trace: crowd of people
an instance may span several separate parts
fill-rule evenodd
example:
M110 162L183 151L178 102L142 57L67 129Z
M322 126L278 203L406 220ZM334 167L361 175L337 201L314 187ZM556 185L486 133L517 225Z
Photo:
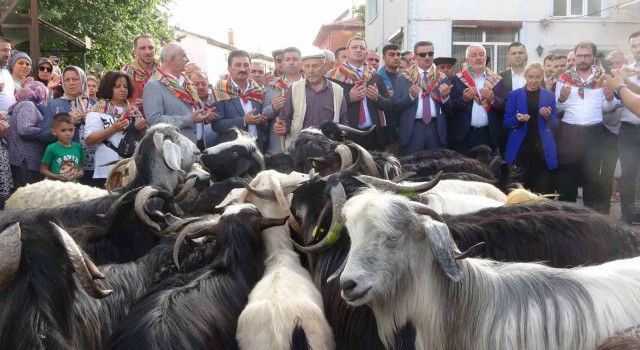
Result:
M47 178L63 181L72 181L102 187L114 161L129 156L148 126L160 123L173 123L202 150L216 144L218 134L235 127L254 135L262 151L270 155L284 151L304 128L318 127L329 120L365 131L375 125L374 132L350 137L367 149L405 155L447 147L467 156L475 146L485 145L516 168L525 187L539 193L558 193L560 200L575 201L582 185L584 205L608 214L615 166L619 158L621 171L619 185L623 220L631 224L640 220L633 215L640 142L640 31L629 35L630 49L635 62L627 65L625 53L613 50L606 59L597 60L597 45L588 41L579 42L568 55L546 56L543 62L529 62L526 47L517 41L508 46L508 69L497 73L488 68L486 50L480 43L468 46L460 69L456 72L456 58L436 56L433 42L419 40L410 51L402 52L396 44L385 45L380 53L368 49L365 40L356 36L334 52L323 50L303 53L293 46L273 52L275 67L269 73L243 49L228 53L228 75L213 80L195 63L189 62L188 54L179 43L166 43L160 50L151 36L142 35L133 40L134 59L119 70L108 71L101 79L87 75L77 66L58 67L58 56L33 58L12 48L10 41L0 37L0 109L3 113L0 122L0 197L5 197L20 186Z

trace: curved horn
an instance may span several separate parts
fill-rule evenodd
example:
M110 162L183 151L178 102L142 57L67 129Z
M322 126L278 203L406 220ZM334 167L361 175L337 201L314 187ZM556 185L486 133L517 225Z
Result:
M149 226L158 233L155 234L160 237L159 233L161 230L160 226L150 218L147 214L145 210L144 205L150 198L158 196L158 194L163 194L163 192L157 189L150 186L146 186L139 191L135 198L135 205L134 203L135 212L140 220L145 224Z
M343 186L339 181L336 185L332 186L330 190L333 210L332 221L329 231L319 243L313 246L303 247L292 241L292 242L296 248L306 253L311 254L319 253L334 244L339 238L343 227L342 216L342 209L346 201L346 194Z
M381 179L374 177L362 175L355 177L360 181L384 191L388 191L407 196L413 196L429 190L437 185L443 173L441 170L432 181L427 182L404 184L397 184L391 181Z
M134 158L123 158L125 159L118 160L115 164L111 169L107 177L106 184L106 190L110 193L118 188L122 187L122 177L124 174L120 168L129 163ZM116 174L120 174L118 178L116 178Z
M4 290L13 280L19 268L21 256L21 232L19 223L15 223L0 232L0 291Z
M433 219L440 222L445 223L444 219L434 210L430 207L425 204L419 202L411 201L409 204L413 211L417 213L417 214L430 216Z
M260 232L267 229L272 228L270 227L280 226L284 225L287 221L289 217L285 216L286 217L278 218L267 218L261 217L258 221L257 229Z
M175 200L178 201L182 201L191 191L194 187L197 180L197 176L195 176L187 179L179 193L175 196Z
M181 219L171 224L166 228L157 234L160 236L164 236L173 232L175 232L181 229L187 225L196 221L200 220L200 217L193 217L191 218Z
M414 176L418 173L414 172L407 172L403 174L402 174L395 178L391 180L392 182L397 183L404 181L409 178Z
M279 180L272 176L271 179L271 184L273 189L273 193L275 196L277 201L281 208L288 217L288 221L291 227L297 234L301 234L302 230L300 225L295 218L290 209L290 205L285 196Z
M320 232L319 225L320 227L322 221L328 210L332 205L331 200L327 200L327 201L324 206L319 215L315 225L312 231L312 237L314 240L317 236L319 230Z
M339 129L342 131L356 134L365 136L370 134L375 129L375 125L374 125L367 130L361 130L349 127L349 126L338 124Z
M141 187L129 191L119 197L108 209L106 213L102 214L98 214L96 215L104 219L109 219L113 216L120 206L126 201L128 201L135 197L142 188Z
M256 148L256 149L252 154L254 158L258 163L260 165L260 169L261 171L266 169L266 166L263 154L261 153L259 149Z
M342 263L336 271L331 275L329 277L326 282L329 283L330 283L337 278L339 279L339 278L341 274L344 270L346 266L347 260L348 260L347 257L345 257Z
M361 146L355 143L350 144L355 147L360 151L361 151L361 155L364 157L364 161L365 165L368 175L380 178L380 175L377 168L376 164L371 155L368 151Z
M363 162L364 157L365 158L361 150L359 149L357 149L358 157L355 163L354 163L346 169L344 170L351 171L359 171L360 168Z
M195 239L208 234L215 234L217 225L220 219L219 214L212 217L196 218L195 222L191 222L185 227L181 231L177 237L173 247L172 258L175 265L180 270L179 255L180 248L186 238Z
M252 194L261 199L268 200L275 200L276 198L275 194L270 190L260 190L253 188L250 184L243 180L243 184L247 191Z
M352 155L350 149L346 146L342 144L338 144L340 145L337 145L334 151L335 152L340 156L341 161L341 165L340 170L342 170L350 166L353 162Z
M94 298L99 299L109 296L112 292L112 290L101 290L92 277L90 270L85 262L85 258L82 252L73 239L66 231L54 223L50 222L54 229L54 230L59 236L67 252L76 273L76 276L84 290L91 296ZM92 262L92 266L97 270L97 268ZM103 274L98 271L101 276Z

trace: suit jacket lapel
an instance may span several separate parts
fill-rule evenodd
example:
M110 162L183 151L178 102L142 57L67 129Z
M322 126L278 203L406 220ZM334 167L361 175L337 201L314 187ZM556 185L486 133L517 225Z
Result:
M231 100L234 106L240 114L242 116L244 116L246 113L244 111L240 98L235 98Z

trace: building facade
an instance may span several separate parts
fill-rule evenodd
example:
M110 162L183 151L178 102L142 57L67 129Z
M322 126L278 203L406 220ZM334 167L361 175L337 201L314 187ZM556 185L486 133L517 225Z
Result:
M507 68L507 46L514 41L520 41L526 46L530 62L541 61L547 54L567 54L580 40L591 40L604 52L619 50L628 53L628 37L630 33L640 30L640 0L494 0L480 1L458 0L366 0L366 38L369 48L380 50L388 42L399 44L403 50L412 50L416 41L427 40L434 42L437 56L452 56L463 62L466 47L472 43L483 43L491 60L491 68L499 72Z

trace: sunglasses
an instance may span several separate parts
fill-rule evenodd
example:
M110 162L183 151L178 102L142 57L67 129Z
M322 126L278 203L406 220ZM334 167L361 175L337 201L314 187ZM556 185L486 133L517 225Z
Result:
M53 70L53 68L51 67L40 66L38 69L39 71L46 72L44 71L48 72L52 72Z
M428 55L429 57L433 57L434 55L434 51L431 51L427 52L417 53L416 55L420 56L420 57L424 58Z

